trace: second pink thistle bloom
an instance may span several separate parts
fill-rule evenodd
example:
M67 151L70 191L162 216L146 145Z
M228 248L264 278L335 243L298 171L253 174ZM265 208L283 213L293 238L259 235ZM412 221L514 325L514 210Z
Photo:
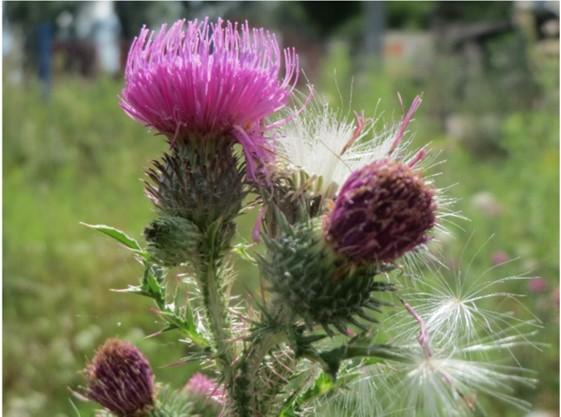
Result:
M247 23L240 25L219 19L215 22L179 20L170 27L163 26L157 34L144 27L130 48L125 74L126 84L121 96L121 106L130 117L167 136L171 143L193 140L217 140L227 136L243 145L250 171L254 170L257 162L268 162L273 156L264 134L267 129L266 118L286 105L298 78L299 69L298 58L293 48L280 51L275 35L263 29L250 28ZM281 77L282 67L285 74Z
M548 288L547 282L544 278L540 277L533 277L528 283L528 285L530 292L537 294L546 292Z
M227 396L223 386L219 384L212 379L199 372L197 372L190 378L185 387L186 392L193 395L199 396L206 400L211 400L221 405L225 404Z

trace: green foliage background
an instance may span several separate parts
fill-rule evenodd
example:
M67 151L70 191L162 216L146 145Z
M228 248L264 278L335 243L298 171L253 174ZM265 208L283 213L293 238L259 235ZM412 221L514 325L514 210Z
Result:
M143 169L166 148L163 141L129 119L119 110L117 97L123 82L106 79L91 81L68 77L57 79L50 102L41 101L38 85L5 85L3 93L4 233L4 414L10 417L75 416L74 402L82 416L93 415L90 407L71 398L68 388L76 388L81 382L79 371L98 345L111 335L136 342L152 361L159 379L181 387L197 365L172 366L182 353L172 334L149 338L145 337L158 330L157 318L151 313L149 300L110 292L109 288L121 288L135 282L142 270L125 250L115 247L115 243L79 225L79 221L111 224L139 238L154 212L142 192ZM348 93L351 75L356 75L352 108L372 112L375 107L385 121L396 120L402 112L394 93L399 90L407 103L422 90L425 102L413 124L417 147L429 141L447 163L439 168L444 174L436 180L440 187L458 183L447 192L458 199L457 206L471 222L458 221L459 227L452 227L456 239L444 244L444 260L452 266L474 259L473 274L490 268L492 254L499 250L519 259L497 271L497 277L521 272L546 278L548 289L542 293L530 293L526 281L514 282L508 290L528 294L523 305L543 320L544 328L536 338L549 344L542 352L528 351L519 352L521 364L537 371L540 382L537 390L518 394L534 402L538 409L554 410L558 402L558 339L559 319L555 291L558 287L559 219L558 85L555 81L559 70L556 61L538 61L531 74L539 88L536 105L522 107L504 105L502 110L489 110L500 114L499 136L492 148L456 142L447 137L435 117L446 94L445 79L420 83L409 76L397 76L367 67L355 72L345 46L334 46L324 62L318 88L340 105L334 77L344 97ZM472 204L473 196L481 192L491 193L501 207L500 215L490 217ZM462 105L478 117L479 101L489 103L499 92L482 88L472 101L462 101ZM254 285L255 272L241 259L238 292ZM253 214L240 219L241 234L249 241ZM509 415L498 404L489 415Z

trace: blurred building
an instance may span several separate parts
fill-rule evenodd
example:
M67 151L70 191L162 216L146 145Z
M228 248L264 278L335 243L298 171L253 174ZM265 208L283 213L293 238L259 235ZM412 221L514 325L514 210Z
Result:
M95 50L97 70L113 75L119 72L121 59L120 45L121 27L120 22L115 10L113 1L96 1L82 3L75 20L75 32L78 40L84 41L92 44Z

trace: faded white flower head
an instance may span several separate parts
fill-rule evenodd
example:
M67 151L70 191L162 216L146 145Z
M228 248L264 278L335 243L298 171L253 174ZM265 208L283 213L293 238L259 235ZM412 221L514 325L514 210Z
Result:
M306 105L298 103L302 110L292 110L290 121L279 128L277 144L277 151L279 162L291 169L303 172L318 182L318 192L324 193L329 189L338 188L353 171L369 163L389 157L414 165L425 156L425 149L421 150L408 158L405 151L408 143L404 139L409 123L422 101L419 95L414 99L409 110L397 125L377 131L378 120L367 118L361 113L354 113L354 120L349 115L332 108L324 98L316 96Z

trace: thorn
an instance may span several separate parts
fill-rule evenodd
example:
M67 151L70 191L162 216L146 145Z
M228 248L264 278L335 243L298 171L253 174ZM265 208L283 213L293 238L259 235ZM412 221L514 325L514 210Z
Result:
M333 331L325 324L321 324L321 325L325 332L328 336L333 337L334 335ZM343 333L344 333L345 328L344 330L340 332Z
M358 316L370 322L374 323L378 323L378 319L377 321L375 318L368 316L364 310L359 310L357 313Z
M389 156L393 153L401 142L408 126L412 118L422 102L421 96L416 96L413 101L408 111L402 120L397 131L390 149L387 156Z
M417 338L418 342L422 349L424 353L427 357L432 357L432 352L429 345L429 335L428 330L426 327L426 323L413 307L402 299L399 298L401 302L404 306L407 311L418 323L420 327L420 331Z
M414 168L418 163L425 159L427 153L425 149L425 148L423 148L419 150L408 164L408 165L410 168Z
M361 323L353 317L351 317L348 319L350 323L362 330L364 332L368 331L368 327ZM346 332L346 330L344 334L348 334Z

